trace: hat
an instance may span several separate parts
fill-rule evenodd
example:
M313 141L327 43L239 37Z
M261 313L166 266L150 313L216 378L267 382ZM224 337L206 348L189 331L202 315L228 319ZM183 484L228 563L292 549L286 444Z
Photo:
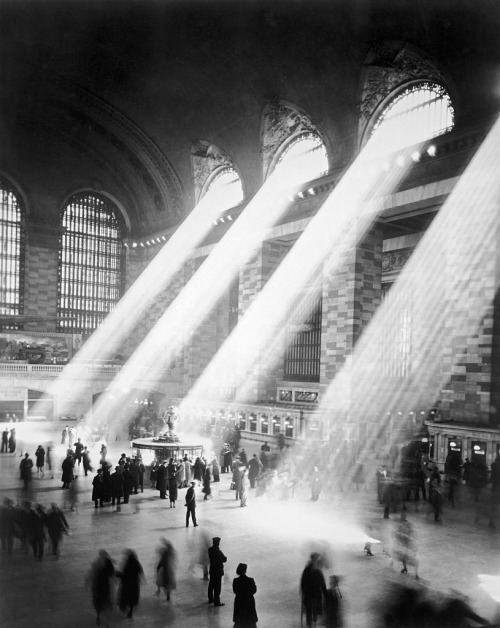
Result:
M237 566L236 573L239 575L246 573L247 569L247 564L241 563Z
M213 542L220 542L221 538L219 537L214 537L212 538Z
M196 482L195 481L191 481L191 485L194 486L196 485Z

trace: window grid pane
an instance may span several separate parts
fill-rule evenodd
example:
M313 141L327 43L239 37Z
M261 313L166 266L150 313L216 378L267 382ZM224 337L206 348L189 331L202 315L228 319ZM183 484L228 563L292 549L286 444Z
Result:
M0 179L0 314L7 316L16 316L23 313L23 293L21 288L24 282L24 230L22 210L16 195L7 181ZM20 325L13 323L2 325L7 329L19 329Z
M321 326L322 312L322 298L315 293L310 293L302 298L298 306L291 311L288 318L287 341L287 350L285 355L284 374L286 379L293 381L318 382L320 377Z
M324 144L320 137L312 133L306 133L299 136L286 147L279 159L274 169L273 176L283 177L289 185L304 183L322 176L328 172L328 155Z
M378 119L372 131L371 137L377 141L384 150L394 151L432 138L447 133L454 125L454 112L449 95L443 87L437 84L428 82L415 85L406 90L396 97L384 110Z
M122 253L120 228L114 211L106 201L93 195L82 195L72 199L64 211L62 222L64 232L61 238L59 296L58 302L59 330L67 332L89 334L104 321L105 317L114 308L120 297L122 276Z
M203 198L204 202L214 206L217 211L221 212L234 207L242 203L244 197L243 192L242 183L238 174L234 168L226 167L218 172L211 181Z

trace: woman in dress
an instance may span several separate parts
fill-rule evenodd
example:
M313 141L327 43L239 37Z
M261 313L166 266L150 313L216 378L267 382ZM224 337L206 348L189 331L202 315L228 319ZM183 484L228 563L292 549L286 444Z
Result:
M256 585L254 580L246 575L247 569L247 565L241 562L236 569L238 577L233 580L233 591L235 595L233 618L234 628L255 628L258 620L255 604L254 596L257 590Z

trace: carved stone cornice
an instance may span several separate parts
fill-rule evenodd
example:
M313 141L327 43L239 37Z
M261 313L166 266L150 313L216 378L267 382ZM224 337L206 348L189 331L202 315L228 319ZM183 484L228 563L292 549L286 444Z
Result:
M389 96L397 88L412 81L419 80L433 81L446 86L446 80L442 73L436 66L431 58L413 47L402 42L379 42L372 47L366 59L362 79L361 92L359 102L359 137L362 138L368 124L377 109Z
M261 135L261 151L263 158L263 167L264 177L267 176L270 166L278 150L283 143L290 138L305 132L311 132L321 137L321 134L313 121L306 115L291 105L278 100L271 100L266 107L263 114L263 119Z

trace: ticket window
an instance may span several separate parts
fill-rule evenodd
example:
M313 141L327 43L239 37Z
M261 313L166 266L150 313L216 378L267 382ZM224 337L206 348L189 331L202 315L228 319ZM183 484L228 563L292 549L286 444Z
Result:
M241 430L246 430L246 417L245 413L241 413L239 416L239 426Z
M267 416L263 416L261 423L261 433L264 434L268 434L269 432L269 420Z
M486 466L486 443L479 441L472 441L471 446L471 462L480 462Z
M252 432L256 432L257 430L257 419L256 415L252 413L251 415L250 413L250 431Z
M273 435L277 435L280 434L281 430L281 420L279 416L274 416L272 420L273 430Z
M285 436L289 438L293 438L294 434L294 428L293 419L288 417L285 421Z
M448 454L452 452L457 452L461 455L459 456L462 457L462 441L461 439L449 438L448 441Z

